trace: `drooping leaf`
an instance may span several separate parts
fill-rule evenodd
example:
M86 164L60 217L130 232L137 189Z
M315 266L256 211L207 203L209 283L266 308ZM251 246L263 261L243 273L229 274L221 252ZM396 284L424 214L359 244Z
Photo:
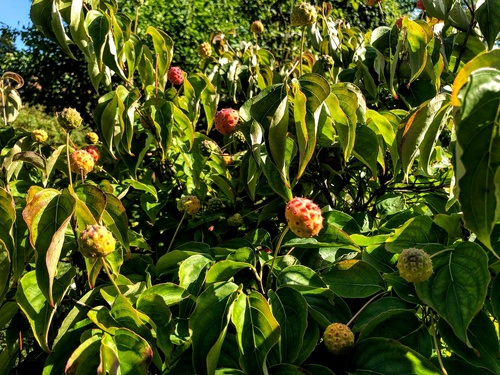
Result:
M495 374L500 374L500 360L498 357L499 349L499 343L498 338L494 324L485 312L480 311L471 322L467 330L467 336L470 340L472 348L467 346L463 341L456 336L452 327L442 320L438 321L438 327L443 339L453 352L462 358L467 362L477 367L488 370Z
M480 241L491 249L490 237L493 227L500 217L500 147L500 125L498 117L498 110L500 103L500 70L492 69L482 69L472 73L469 77L469 81L460 92L460 97L462 105L455 115L456 132L457 136L456 159L456 178L459 189L458 198L461 203L466 227L475 233Z
M273 315L269 305L265 298L257 292L253 292L248 295L241 292L234 303L231 321L236 328L238 348L240 355L240 365L245 373L259 375L268 373L266 362L267 357L271 349L278 341L280 337L280 327Z
M439 313L441 317L451 325L457 337L465 343L470 346L470 340L467 335L467 331L469 324L484 304L490 278L487 262L488 258L485 252L479 245L469 242L462 242L452 250L439 254L432 258L433 272L429 280L414 285L420 299Z
M196 307L190 318L189 323L193 348L193 364L197 374L214 374L217 366L221 349L227 330L230 319L233 309L233 305L238 293L238 287L235 283L223 282L210 285L198 298Z
M276 363L295 363L301 352L307 327L308 309L307 303L303 296L297 291L289 287L283 287L274 292L269 290L269 296L272 312L281 328L281 334L277 345L272 348L270 356L275 358Z
M16 300L19 306L27 318L29 322L36 340L42 349L47 352L50 352L48 337L49 331L53 317L56 312L55 305L60 303L71 284L76 273L76 269L72 267L53 281L53 300L54 304L49 303L40 287L35 270L25 274L19 281L16 293Z
M27 225L30 232L30 243L37 252L37 256L36 260L37 264L36 271L37 279L40 288L52 307L54 307L54 299L52 295L52 287L64 241L65 232L75 209L75 199L67 189L61 193L54 189L43 189L34 195L28 202L23 212L23 217Z
M485 38L488 45L488 49L492 49L493 46L500 31L500 2L497 0L486 0L481 3L475 12L476 19L482 33Z

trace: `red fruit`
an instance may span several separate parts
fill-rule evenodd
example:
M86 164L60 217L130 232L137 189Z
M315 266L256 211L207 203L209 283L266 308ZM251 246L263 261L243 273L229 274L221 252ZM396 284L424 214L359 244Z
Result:
M416 8L421 10L425 11L425 6L423 2L423 0L418 0L416 6Z
M323 219L321 209L312 201L306 198L296 197L289 201L286 207L285 214L289 227L298 237L307 238L318 235L318 234L323 227Z
M401 16L401 17L397 19L395 23L398 28L400 29L402 28L402 24L404 16Z
M183 84L184 79L182 70L178 67L173 67L171 68L170 68L167 74L168 81L172 83L174 85L179 85Z
M96 146L92 145L89 145L85 147L85 151L86 151L91 155L94 160L95 163L97 163L100 158L100 152L98 148Z
M239 115L238 111L231 108L225 108L216 112L215 117L215 127L221 134L226 135L231 134L234 132L239 120Z

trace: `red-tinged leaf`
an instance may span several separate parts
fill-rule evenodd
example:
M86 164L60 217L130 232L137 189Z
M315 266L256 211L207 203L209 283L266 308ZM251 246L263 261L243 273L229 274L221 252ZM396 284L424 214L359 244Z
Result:
M64 241L65 231L75 210L75 199L68 190L64 190L62 193L54 189L43 189L33 196L23 211L23 217L28 227L30 234L30 240L31 244L37 253L36 262L37 264L36 269L37 279L40 288L52 307L54 307L54 301L52 293L53 282L56 272L59 259Z

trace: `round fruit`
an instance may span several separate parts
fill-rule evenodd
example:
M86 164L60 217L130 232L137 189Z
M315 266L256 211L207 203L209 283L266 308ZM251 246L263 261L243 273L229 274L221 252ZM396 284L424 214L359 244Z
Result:
M332 57L328 55L321 55L318 60L318 61L320 64L322 71L326 72L333 68L334 65L334 61Z
M229 226L235 227L239 227L243 225L244 221L242 216L238 212L227 219L227 222Z
M203 42L197 47L197 51L199 55L203 58L207 58L211 56L212 52L212 48L210 44L207 42Z
M48 138L48 135L46 131L40 129L36 129L31 132L31 138L33 142L37 142L39 143L46 142Z
M285 215L289 227L298 237L307 238L318 235L318 234L323 227L323 219L321 209L312 201L306 198L296 197L286 204Z
M85 176L93 170L95 164L93 156L85 150L81 149L75 151L70 154L70 167L71 171L78 174L82 173Z
M397 267L402 278L409 282L417 283L427 281L433 272L432 262L431 257L427 253L420 249L414 248L409 248L402 251L398 258Z
M325 331L323 337L323 341L327 349L331 352L335 354L339 354L346 351L354 346L354 335L348 326L344 324L340 323L333 323L328 326Z
M68 131L78 128L82 124L83 120L80 114L76 109L70 108L66 108L61 112L56 113L56 118L59 125Z
M97 133L93 132L89 132L85 134L85 141L89 144L97 144L99 141L99 137Z
M316 22L317 16L317 12L315 7L309 3L304 2L292 8L291 17L291 25L294 26L299 26L299 27L312 25Z
M225 108L216 112L214 120L215 120L215 127L217 131L224 135L232 134L234 132L239 120L239 114L237 110L230 108Z
M199 200L196 196L192 195L188 195L181 198L177 203L177 207L179 211L188 213L189 214L194 216L195 215L199 212L201 205Z
M174 85L182 85L184 81L183 72L181 71L183 70L178 67L171 67L168 72L167 75L168 81L172 83Z
M96 224L94 225L87 225L86 229L82 230L78 239L79 249L85 257L91 258L100 257L104 257L111 253L115 250L115 245L116 241L110 231L106 227Z
M257 20L255 21L253 21L250 28L251 32L256 33L254 34L259 34L263 32L264 31L264 27L261 21Z
M99 161L100 157L100 152L97 146L93 145L89 145L85 147L85 151L87 151L92 157L95 163L96 163Z
M218 153L219 152L219 148L217 144L213 141L207 139L200 142L199 146L200 152L203 156L208 157L214 153Z
M212 212L220 212L224 207L223 201L216 197L211 197L207 202L207 211Z

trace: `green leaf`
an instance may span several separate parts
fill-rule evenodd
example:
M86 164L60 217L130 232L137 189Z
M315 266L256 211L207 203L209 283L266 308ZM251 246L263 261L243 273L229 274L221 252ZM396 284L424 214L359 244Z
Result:
M21 309L26 316L31 327L36 340L42 349L47 352L50 352L48 337L49 329L56 310L51 303L49 304L40 288L35 271L30 271L23 276L19 281L15 297L18 304ZM76 269L71 267L64 273L60 274L58 278L53 281L53 302L58 305L66 293L70 286L76 273Z
M161 296L168 307L177 304L183 300L189 297L189 293L183 288L175 284L171 283L163 283L161 284L157 284L147 289L143 292L139 298L139 300L150 294L157 294Z
M438 321L438 328L443 339L453 352L462 358L467 362L474 366L488 370L495 374L500 374L500 361L498 357L499 349L499 342L495 326L488 315L484 311L479 311L472 321L467 330L467 336L469 337L472 348L468 346L455 335L451 327L443 320Z
M130 257L129 239L128 236L128 219L126 209L118 198L112 194L106 192L106 207L102 217L103 221L106 226L113 234L120 243Z
M356 375L360 375L368 373L382 375L399 375L403 374L414 375L440 375L441 373L434 365L419 353L395 340L384 338L370 338L356 344L354 349L352 370L349 370L349 374Z
M222 345L225 337L232 312L234 302L238 293L238 285L228 282L224 282L211 285L201 294L197 301L196 307L189 321L193 351L193 364L197 374L214 374L217 366Z
M166 75L170 66L173 54L173 42L171 38L164 32L153 27L154 26L149 26L146 31L146 34L150 35L152 38L158 66L157 77L161 88L164 89L166 82L167 82Z
M109 373L111 374L118 373L120 366L120 362L117 351L118 350L112 336L106 333L104 333L101 340L100 353L100 361L99 370L104 374Z
M391 309L380 314L363 327L358 338L358 343L371 337L383 337L393 339L413 349L426 358L430 358L433 346L431 337L426 327L418 319L414 310Z
M500 30L500 1L496 0L486 0L482 2L475 12L475 16L480 28L481 32L485 38L488 45L488 49L492 49L497 37Z
M485 252L479 245L469 242L459 243L454 249L437 255L432 258L434 274L425 282L415 284L415 288L420 299L439 313L441 317L451 325L457 337L470 346L470 342L467 333L467 329L473 318L483 306L490 281L490 275L488 269L488 258Z
M460 93L462 106L455 114L457 141L456 178L459 189L458 198L461 203L466 227L475 233L480 241L492 250L490 238L494 226L500 217L500 147L500 129L498 117L498 108L500 104L500 70L492 69L481 69L471 74L469 81Z
M104 212L107 202L107 196L101 189L93 185L86 184L82 185L79 185L75 191L76 195L78 198L75 215L78 220L81 215L87 218L83 221L91 221L92 219L87 217L89 213L92 217L95 223L101 222L103 212ZM83 227L79 225L79 229L83 229Z
M409 19L408 17L404 17L403 22L403 26L406 30L406 35L408 46L409 59L411 70L411 76L409 83L413 82L422 72L425 68L428 57L427 43L429 43L428 36L422 25Z
M268 373L266 362L267 356L274 345L279 341L280 335L280 326L272 314L269 304L263 296L255 291L248 295L241 293L234 303L231 320L236 328L238 347L240 354L240 365L245 373L259 375Z
M354 156L369 168L372 174L375 178L377 175L377 160L379 152L379 141L375 132L370 128L366 126L358 126L356 129L356 136L353 151Z
M300 286L305 289L322 288L326 287L326 285L320 276L310 268L300 265L294 265L285 268L278 276L277 282L279 286L292 285Z
M11 262L15 253L13 252L17 250L14 246L13 229L16 216L15 205L12 195L0 187L0 305L2 304L5 292L7 292L11 268Z
M317 138L319 116L321 111L319 109L330 94L330 87L325 78L318 74L312 73L301 76L298 82L301 88L295 92L294 103L294 117L297 133L297 139L299 150L299 168L295 180L300 179L313 155L315 149Z
M80 346L73 352L66 365L65 372L66 373L81 375L86 375L95 374L100 363L100 354L99 356L101 341L101 335L93 335L80 344Z
M308 309L307 303L301 293L290 287L283 287L274 292L269 290L269 298L273 314L281 328L281 334L277 345L273 347L269 358L275 358L275 363L295 363L301 352L307 327Z
M55 306L54 299L52 293L53 284L62 248L64 244L64 240L65 232L75 209L75 199L67 189L61 193L54 189L43 189L33 196L28 202L23 212L23 217L27 225L30 232L30 242L37 253L36 261L37 265L36 270L37 280L42 291L51 306Z
M354 265L345 267L342 262L338 263L336 267L322 274L321 277L328 287L336 294L342 297L355 298L362 298L370 296L380 291L385 289L383 280L378 271L371 265L363 261L355 261Z
M396 297L389 296L377 300L369 304L364 310L360 312L359 316L356 318L354 326L352 328L352 332L357 332L361 330L372 320L376 318L380 315L386 312L394 310L404 310L408 308L408 304L402 300Z
M435 244L447 244L447 235L446 231L434 223L430 217L426 216L417 216L409 220L402 226L394 231L394 232L387 240L385 246L388 251L395 253L400 253L404 249L413 247L416 248L422 248L428 245Z
M254 269L253 265L249 263L245 262L238 262L230 260L223 260L214 264L208 271L206 278L206 284L208 285L213 284L217 282L227 281L231 279L235 274L241 270L246 269Z
M153 352L147 341L133 332L123 328L119 328L115 333L114 339L118 353L120 364L121 374L135 374L139 375L144 374L144 375L148 374L148 368L153 356Z
M500 273L498 273L495 277L492 283L491 288L491 301L493 313L497 320L500 320Z
M110 22L107 15L102 13L97 10L90 10L86 15L85 22L85 26L88 33L92 41L93 45L93 56L96 60L97 66L99 71L103 71L103 57L105 45L109 35L110 27Z
M451 112L452 108L449 103L450 97L446 94L440 94L431 100L420 105L418 109L412 113L401 122L398 128L397 138L398 148L405 175L409 176L415 158L419 153L419 168L426 174L432 174L430 166L432 152L434 151L438 136L448 120L448 117Z

